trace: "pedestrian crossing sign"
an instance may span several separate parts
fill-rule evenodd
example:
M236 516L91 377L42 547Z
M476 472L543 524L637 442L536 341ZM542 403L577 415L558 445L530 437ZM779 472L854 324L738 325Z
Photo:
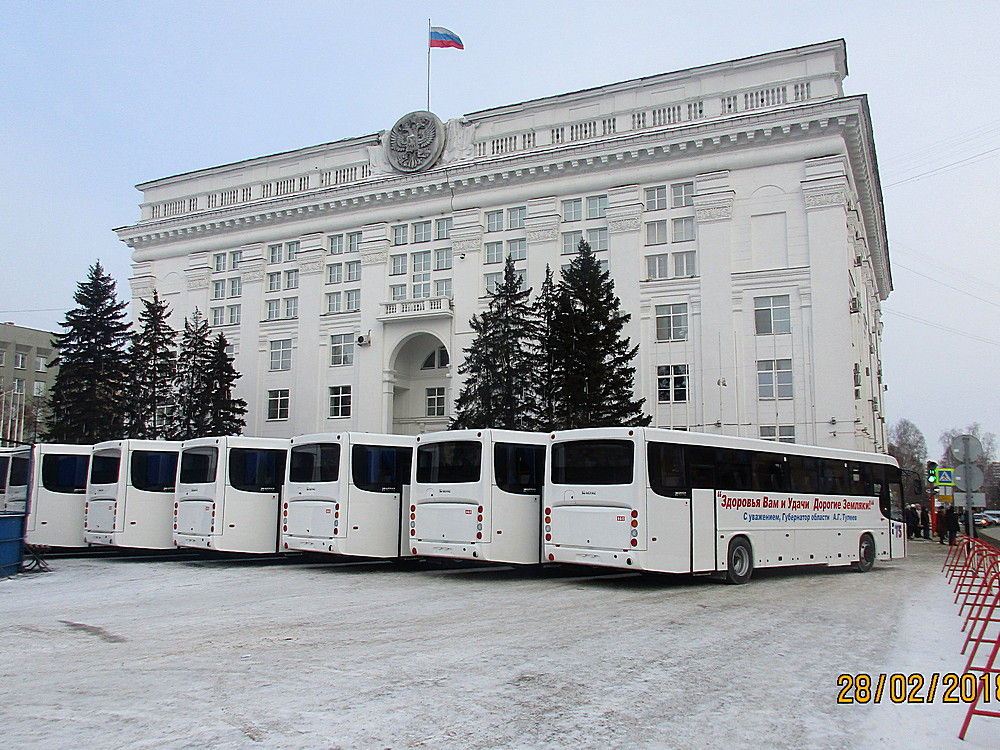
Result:
M937 485L954 485L954 469L950 468L939 468L937 471Z

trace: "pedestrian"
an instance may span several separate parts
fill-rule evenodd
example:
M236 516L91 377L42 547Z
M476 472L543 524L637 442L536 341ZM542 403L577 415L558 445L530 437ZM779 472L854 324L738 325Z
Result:
M918 535L919 525L919 517L913 505L910 505L906 507L904 514L904 518L907 528L907 538L912 539Z
M936 530L939 537L939 543L943 545L948 534L946 522L946 514L943 507L938 509L935 520L936 522Z
M922 534L924 539L930 540L930 515L927 507L922 505L920 513L921 518Z
M948 533L949 545L954 545L956 536L959 529L959 521L958 516L953 506L949 505L945 513L945 525Z

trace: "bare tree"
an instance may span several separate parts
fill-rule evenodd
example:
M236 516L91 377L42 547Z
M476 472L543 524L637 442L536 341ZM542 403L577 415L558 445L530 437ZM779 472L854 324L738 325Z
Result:
M951 458L949 449L954 438L966 434L972 435L979 439L983 448L983 457L977 463L985 469L990 463L996 460L997 438L994 433L982 431L981 425L977 422L969 425L964 429L951 429L942 433L939 439L942 449L942 457L939 462L942 466L952 467L954 464Z
M889 453L896 459L904 473L903 487L904 491L903 503L909 503L928 500L923 487L922 478L925 472L927 457L927 443L922 433L913 422L904 418L891 425L889 432Z

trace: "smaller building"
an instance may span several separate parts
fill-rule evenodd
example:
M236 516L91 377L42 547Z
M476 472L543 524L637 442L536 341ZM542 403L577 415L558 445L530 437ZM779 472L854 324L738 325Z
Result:
M34 442L43 428L44 408L58 368L51 366L58 353L53 345L54 332L21 327L9 322L0 324L0 445L12 442Z

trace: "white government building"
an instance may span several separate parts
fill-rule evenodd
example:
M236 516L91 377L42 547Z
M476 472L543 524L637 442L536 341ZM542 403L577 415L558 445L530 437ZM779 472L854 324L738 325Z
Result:
M584 237L610 271L624 310L633 314L625 333L638 345L636 387L657 426L884 452L887 448L881 360L881 304L892 288L883 206L868 104L865 95L845 95L846 46L836 40L479 111L442 123L430 112L411 112L385 131L145 182L139 222L115 231L133 251L132 293L136 304L156 290L171 304L175 328L197 308L230 340L241 377L237 391L249 404L246 435L279 436L342 430L414 433L445 428L461 385L456 366L472 340L469 319L484 306L508 254L536 292L548 263L557 273Z

